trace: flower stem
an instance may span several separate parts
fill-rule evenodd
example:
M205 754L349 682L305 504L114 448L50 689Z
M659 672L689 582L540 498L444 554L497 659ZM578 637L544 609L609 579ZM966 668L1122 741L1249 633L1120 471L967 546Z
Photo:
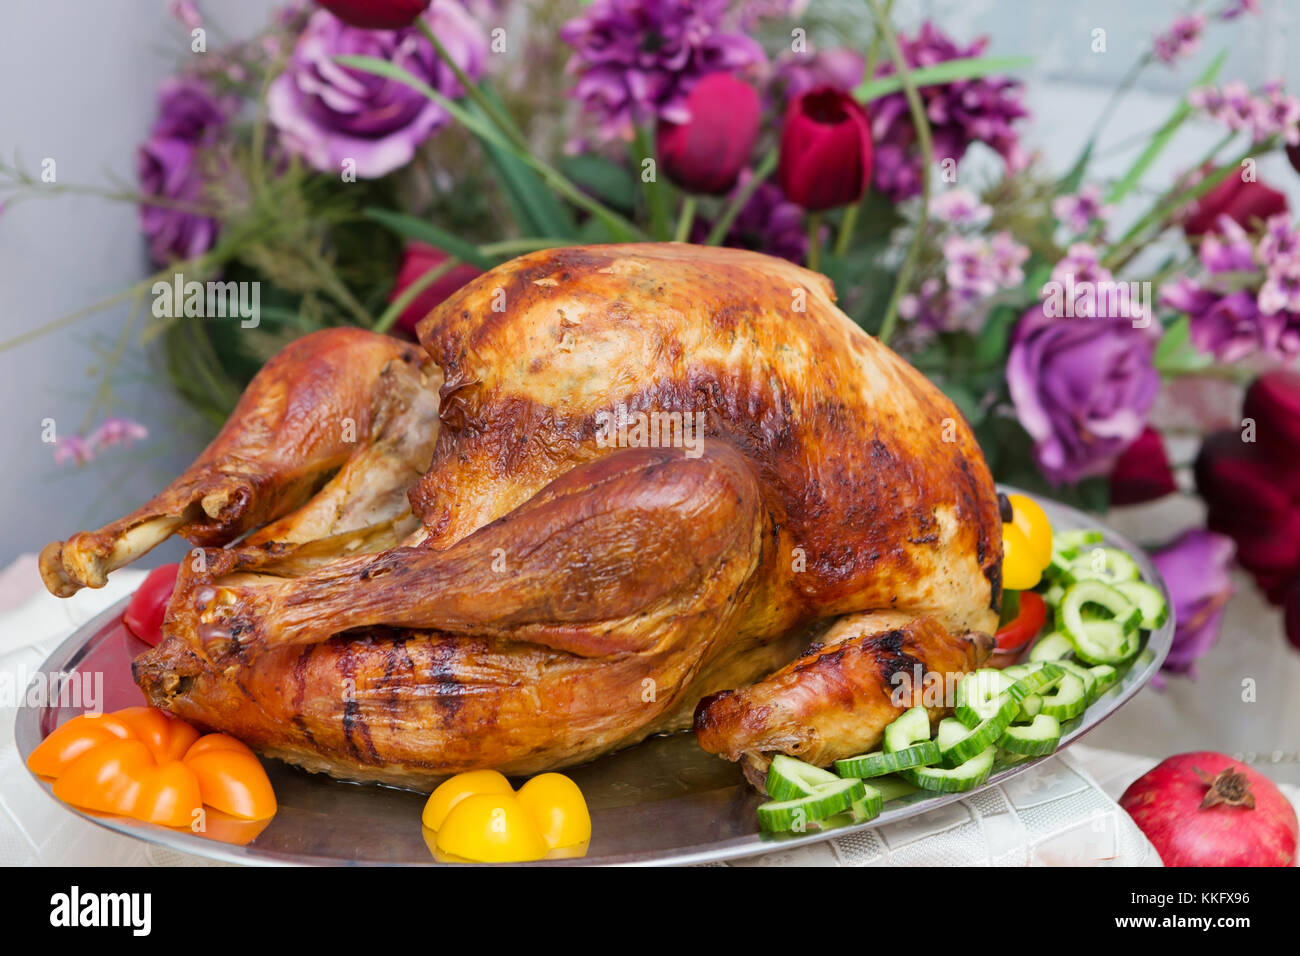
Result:
M860 202L847 208L843 216L834 249L834 253L837 258L842 258L847 252L851 242L861 204Z
M460 260L450 257L421 275L397 296L392 301L371 327L377 333L387 332L406 309L425 290L460 264Z
M807 267L814 272L819 271L821 247L821 233L823 212L817 211L809 213L808 222L808 244Z
M669 223L670 217L667 184L659 178L659 171L656 164L654 178L647 182L643 181L646 204L650 219L650 232L656 239L665 240L669 237ZM636 128L632 147L634 168L641 169L644 161L655 157L656 153L655 145L650 132L640 126Z
M416 20L420 30L432 45L437 55L449 68L466 94L509 140L515 148L528 151L529 147L522 134L512 120L501 111L496 106L468 76L457 62L451 56L436 35L425 17L421 15Z
M688 242L696 211L696 196L688 194L684 199L674 236L674 241L681 242Z
M706 238L705 245L718 246L728 233L734 220L761 184L775 171L778 159L777 149L773 148L762 158L749 179L734 195L722 215L716 222Z
M899 301L907 288L921 252L929 217L931 167L933 163L933 150L930 126L915 83L889 19L884 15L879 0L869 0L879 29L884 37L888 52L902 83L922 156L921 195L920 211L913 238L905 259L900 269L877 337L882 344L888 344L897 322Z

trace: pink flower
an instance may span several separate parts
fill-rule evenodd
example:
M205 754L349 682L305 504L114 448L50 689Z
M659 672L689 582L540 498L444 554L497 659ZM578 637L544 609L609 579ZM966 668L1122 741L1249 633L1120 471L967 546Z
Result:
M1157 35L1153 40L1153 52L1156 57L1167 64L1171 64L1180 58L1194 54L1199 49L1201 35L1206 23L1206 18L1199 14L1178 16L1165 33Z
M931 204L931 211L937 220L954 225L978 225L988 220L992 214L991 207L983 203L969 191L961 188L954 188L936 197Z
M62 464L70 462L78 466L88 463L94 459L94 448L88 441L80 436L73 435L56 441L54 453L54 460L56 464Z
M1295 313L1300 311L1300 259L1292 258L1279 261L1270 268L1266 279L1258 292L1257 299L1259 310L1266 315L1274 315L1283 311Z
M1087 232L1095 222L1104 221L1110 217L1113 208L1102 203L1100 186L1090 185L1080 190L1077 194L1058 197L1052 204L1053 215L1068 227L1073 234L1080 235Z
M1112 273L1101 265L1096 248L1089 243L1074 243L1068 248L1066 257L1058 262L1051 275L1053 281L1064 283L1071 278L1076 285L1083 282L1098 283L1112 280Z
M1259 262L1269 268L1283 260L1295 258L1300 252L1300 232L1294 228L1286 214L1278 214L1268 218L1265 223L1264 232L1260 239L1257 251Z
M1201 262L1210 273L1245 271L1255 271L1255 251L1249 236L1241 225L1227 215L1221 215L1215 230L1205 234L1199 252Z
M89 437L88 442L95 450L121 445L129 446L134 441L147 439L149 430L142 424L127 418L115 417L106 419Z
M1007 288L1017 286L1024 282L1023 264L1029 257L1030 253L1027 247L1015 241L1010 232L1003 230L994 235L990 244L990 248L995 280L1000 287Z

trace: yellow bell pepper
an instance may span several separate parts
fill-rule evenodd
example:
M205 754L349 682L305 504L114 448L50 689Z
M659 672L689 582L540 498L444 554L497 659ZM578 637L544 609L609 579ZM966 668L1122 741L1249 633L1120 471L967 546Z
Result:
M1008 497L1012 507L1013 524L1024 533L1041 569L1045 569L1050 562L1052 551L1053 530L1046 514L1036 501L1024 495L1011 493Z
M1003 524L1003 535L1002 585L1005 590L1027 590L1037 585L1041 579L1043 569L1025 533L1016 524Z
M591 833L590 814L580 790L568 777L553 773L543 774L528 781L516 794L504 776L495 771L474 771L452 777L437 788L426 803L422 816L427 840L440 858L486 862L524 862L550 855L561 856L583 855Z

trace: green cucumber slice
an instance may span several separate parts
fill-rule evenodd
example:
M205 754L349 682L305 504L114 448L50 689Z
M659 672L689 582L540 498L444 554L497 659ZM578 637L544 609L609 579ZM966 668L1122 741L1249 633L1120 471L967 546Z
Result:
M1030 721L1041 712L1043 704L1043 697L1037 694L1030 694L1021 701L1021 712L1013 721L1013 723L1018 723Z
M1031 756L1038 756L1053 753L1059 744L1061 733L1059 720L1055 717L1045 714L1038 714L1029 725L1013 725L1008 728L998 742L998 746L1012 753Z
M771 832L784 831L803 832L809 824L817 823L835 815L849 810L866 796L866 788L861 780L836 778L836 782L823 785L811 794L792 799L767 801L757 808L758 821L762 829Z
M1041 637L1031 649L1028 658L1029 662L1052 661L1063 659L1073 654L1074 648L1066 636L1058 631L1054 631Z
M1040 714L1054 717L1061 721L1072 719L1085 711L1088 701L1085 682L1075 674L1066 672L1052 690L1042 695L1043 703Z
M864 784L864 795L853 802L850 809L851 816L854 823L860 823L874 818L879 815L883 808L884 796L882 792L874 787Z
M1090 669L1072 661L1060 661L1058 666L1073 674L1083 681L1085 694L1089 705L1094 698L1097 679Z
M1113 585L1116 589L1138 607L1143 615L1139 625L1141 629L1154 630L1162 626L1168 618L1169 611L1167 602L1161 593L1153 586L1141 581L1127 581Z
M1118 681L1120 677L1120 671L1115 667L1108 664L1101 664L1088 669L1090 674L1094 677L1095 683L1090 692L1090 702L1096 700L1108 692Z
M1140 580L1140 569L1132 557L1122 550L1110 547L1095 546L1089 549L1082 550L1070 564L1066 571L1065 578L1073 582L1089 580L1097 580L1110 584Z
M1056 683L1064 672L1059 663L1052 661L1039 661L1020 664L1006 669L1002 672L1014 681L1009 691L1013 699L1021 700L1030 695L1039 694Z
M956 767L948 769L936 767L920 767L902 771L900 775L909 782L919 787L936 792L962 792L971 790L983 784L989 778L997 751L996 746L990 746ZM963 731L964 726L955 721Z
M1085 529L1083 530L1068 530L1055 532L1053 536L1053 547L1072 558L1077 556L1082 548L1091 545L1100 544L1104 539L1101 531L1094 529Z
M1069 586L1058 610L1059 623L1062 632L1073 646L1076 655L1087 664L1118 663L1132 656L1139 648L1137 630L1143 613L1130 599L1110 585L1097 580L1084 580ZM1085 608L1099 608L1110 617L1085 616Z
M957 718L948 718L941 722L937 736L940 753L939 763L944 767L954 768L980 753L987 747L995 743L1020 710L1020 703L1008 694L1003 694L998 700L998 710L991 716L980 721L973 727L969 727Z
M966 726L972 728L981 722L995 716L1002 706L1001 698L1013 687L1014 680L1004 675L1002 671L994 668L981 668L964 676L957 685L954 711L957 718Z
M786 801L813 794L819 787L839 782L841 778L836 774L783 754L777 754L772 758L765 784L766 792L776 801Z
M883 735L883 749L886 753L902 751L914 745L931 739L930 719L927 709L921 706L915 706L906 711L887 726Z
M836 760L834 764L836 773L842 778L871 778L893 773L916 766L921 766L937 763L940 758L939 746L933 741L927 740L899 750L888 752L874 752L858 756Z

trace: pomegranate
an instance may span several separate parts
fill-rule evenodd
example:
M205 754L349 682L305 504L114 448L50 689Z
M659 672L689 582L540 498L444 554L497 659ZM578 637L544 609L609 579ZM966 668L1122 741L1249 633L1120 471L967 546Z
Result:
M1152 843L1166 866L1291 866L1296 860L1298 825L1295 810L1270 779L1220 753L1193 752L1170 757L1131 784L1118 801Z

